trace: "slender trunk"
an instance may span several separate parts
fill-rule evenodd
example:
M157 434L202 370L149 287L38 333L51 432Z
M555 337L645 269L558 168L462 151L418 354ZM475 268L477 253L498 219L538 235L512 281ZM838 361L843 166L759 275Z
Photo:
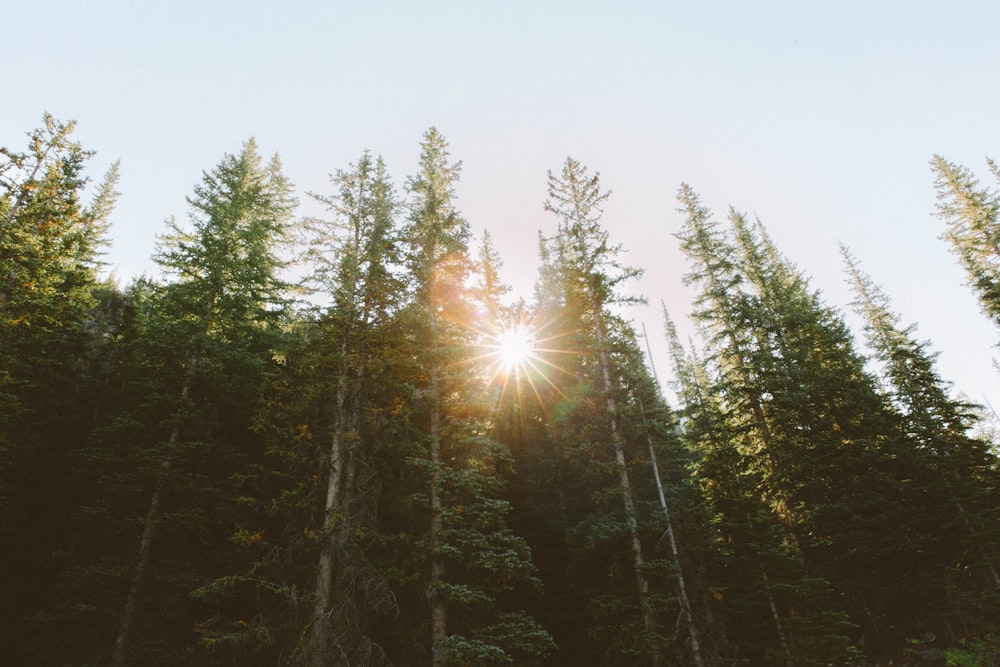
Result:
M306 654L313 667L327 666L339 629L346 621L330 617L338 601L352 606L354 591L343 591L336 583L335 567L346 565L342 560L351 534L356 493L355 482L357 463L358 434L360 425L360 389L365 377L365 362L359 363L352 374L348 359L352 352L361 356L363 344L357 334L368 326L373 305L372 277L359 275L363 235L362 222L352 217L353 236L348 247L352 261L341 265L350 268L339 289L347 297L343 309L347 324L341 342L340 356L341 360L333 409L334 415L333 433L329 455L326 504L323 529L323 548L319 557L312 624ZM364 180L358 184L357 202L365 201L366 193ZM356 291L360 285L362 291L360 297Z
M436 399L430 413L430 452L432 468L430 482L430 501L432 514L430 529L432 555L431 578L429 594L429 601L431 606L432 644L432 667L444 667L448 661L444 648L444 641L447 636L447 615L444 600L440 592L440 586L443 581L445 573L444 563L439 553L441 535L443 531L442 502L440 495L440 477L439 468L442 464L440 435L439 430L440 414ZM432 387L436 387L436 372L432 377Z
M322 667L331 648L332 630L329 618L333 588L333 573L336 557L333 530L341 514L343 469L344 459L342 435L344 392L343 381L338 388L334 431L331 439L323 531L323 544L320 554L317 573L312 623L308 644L307 653L311 664L317 667Z
M122 620L114 648L111 663L113 667L121 667L127 663L132 646L135 621L138 610L139 599L151 559L152 545L163 496L166 490L167 481L172 468L170 454L178 442L180 435L180 425L175 423L168 440L168 451L161 463L161 475L157 481L145 520L135 567L123 609ZM188 399L194 380L194 374L201 355L197 347L192 354L185 374L181 394L181 403ZM212 293L207 300L205 307L202 334L207 334L212 328L214 321L214 307L218 298L218 294Z
M355 482L358 460L358 447L356 442L351 442L344 450L346 461L344 468L343 495L342 506L343 510L339 528L337 532L336 541L337 548L343 553L347 546L354 524L358 491Z
M348 430L356 434L357 400L348 401L348 394L356 395L363 371L360 367L355 374L358 382L353 384L348 359L353 340L352 329L355 318L355 291L357 277L352 273L342 288L349 296L344 309L347 320L346 328L342 331L340 345L340 366L338 370L336 390L333 403L333 417L331 445L329 452L326 501L322 531L323 544L318 563L312 623L306 653L313 667L322 667L328 663L336 632L331 616L334 602L334 571L345 535L343 528L346 521L350 490L350 481L345 473L350 464L352 446L346 443ZM353 249L356 254L359 243L358 231L356 227Z
M430 535L431 549L431 575L428 596L431 609L431 631L432 667L444 667L448 661L444 643L447 636L447 612L440 588L444 580L445 565L440 555L441 538L443 531L443 503L440 492L442 457L441 453L439 373L440 369L437 359L432 359L429 371L429 380L431 401L428 428L431 470L429 484L429 497L431 509ZM432 296L429 302L430 322L430 339L433 345L438 344L436 305ZM430 294L434 295L435 281L433 275L430 281Z
M671 557L675 567L677 576L678 593L683 613L688 627L691 645L692 657L696 667L704 667L705 663L702 657L699 633L690 602L677 542L675 535L671 513L666 498L657 462L653 441L648 429L646 428L648 451L660 502L666 522L666 535L670 549ZM644 407L640 398L639 405L645 427L646 421Z
M666 498L657 461L654 445L646 420L644 406L640 397L639 405L646 434L649 455L659 499L666 523L666 534L672 558L677 574L678 591L683 613L687 622L690 635L692 655L696 667L704 667L705 663L701 654L701 645L698 628L696 623L687 590L686 582L673 525L672 517ZM657 385L659 384L644 323L643 326L643 336L646 342L651 369Z
M156 523L171 466L169 460L164 460L161 466L161 471L154 490L146 516L139 546L138 555L123 609L122 619L114 647L111 663L114 667L127 665L132 643L139 598L149 566ZM177 429L172 432L170 439L172 445L177 439Z
M133 641L135 621L138 614L139 600L151 561L152 547L161 506L172 465L168 453L161 463L161 467L147 511L139 546L136 562L123 608L122 617L111 660L112 667L122 667L128 663ZM194 368L198 360L198 355L194 354L191 359L181 394L182 400L186 400L190 392ZM179 426L175 425L171 431L168 441L168 452L172 450L179 440Z
M770 588L770 582L764 564L760 560L758 555L758 563L769 606L779 639L781 646L786 658L786 667L794 667L792 656L783 625L776 603Z
M638 595L649 660L652 667L659 667L659 653L655 640L655 622L648 600L649 583L644 571L644 559L639 534L637 513L634 500L634 492L629 478L623 438L619 430L617 405L611 390L610 364L605 347L605 336L598 303L592 298L593 311L595 315L595 330L597 337L597 347L610 433L619 475L619 481L626 518L629 530Z

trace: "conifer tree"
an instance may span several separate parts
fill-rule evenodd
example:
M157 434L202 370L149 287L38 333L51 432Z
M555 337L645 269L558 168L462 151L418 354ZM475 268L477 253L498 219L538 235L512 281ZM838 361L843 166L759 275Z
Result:
M419 173L407 181L411 199L406 239L411 249L407 259L413 294L410 317L416 377L412 416L426 456L416 462L426 474L426 505L429 516L428 544L430 565L427 599L430 609L431 664L436 667L455 664L523 664L551 650L551 638L536 622L507 599L511 590L537 584L527 545L505 525L510 503L502 499L502 471L511 464L509 452L494 438L474 403L484 390L470 382L470 359L475 359L474 308L467 294L473 264L468 252L469 226L454 207L454 191L461 163L451 163L445 140L433 127L423 137Z
M947 161L938 154L931 161L938 198L937 212L946 225L944 235L966 272L968 283L979 300L984 313L1000 327L1000 194L990 188L982 186L970 169ZM1000 182L1000 168L989 158L986 163L994 177Z
M108 218L117 198L118 164L113 164L88 205L83 200L89 179L85 173L87 161L94 155L72 139L75 122L62 123L45 113L44 126L30 133L28 150L24 153L0 148L0 347L0 444L11 457L23 441L49 437L38 432L55 421L37 419L42 409L64 414L57 406L60 400L73 400L63 388L74 387L72 357L81 355L90 308L95 305L100 252L106 241Z
M52 584L56 577L52 553L65 548L65 538L78 492L73 465L94 419L96 395L91 385L91 354L99 335L91 316L98 303L100 254L105 243L108 220L117 196L118 165L114 163L92 194L88 192L88 163L94 155L73 138L75 122L62 122L45 113L41 127L29 133L26 150L0 149L0 526L0 537L7 546L0 558L3 603L0 620L7 636L19 638L4 659L18 663L45 642L33 640L28 619L54 603Z
M141 504L146 501L148 471L142 455L155 445L145 424L157 422L165 416L156 410L148 397L162 389L157 376L168 369L159 368L146 353L158 331L149 325L154 308L152 283L142 278L120 289L112 280L101 287L98 304L92 311L94 334L85 375L94 397L92 421L81 435L83 446L63 463L71 469L77 491L73 496L73 506L67 508L71 520L57 555L60 570L53 580L57 594L50 606L37 618L40 629L50 636L60 636L59 643L41 643L38 664L62 664L71 660L107 663L111 650L136 542L135 522L141 520Z
M863 502L868 488L849 489L831 482L843 465L843 443L856 443L853 455L877 467L880 457L877 444L887 431L865 432L857 421L863 414L876 429L892 429L878 417L884 412L840 319L809 292L803 279L782 259L766 236L758 236L741 215L731 210L732 240L727 239L691 190L684 185L679 196L689 221L679 237L696 270L686 278L701 287L696 317L707 336L714 374L711 391L720 397L726 419L713 419L712 451L729 452L733 462L710 475L735 480L737 485L716 501L718 508L735 501L728 513L734 530L743 524L751 529L742 538L749 549L744 581L758 581L775 629L782 663L811 664L837 654L848 660L850 624L831 596L830 583L839 573L824 566L838 564L851 539L879 537L851 534L844 524L864 512L850 504ZM754 507L757 498L767 504ZM865 593L859 586L851 594Z
M676 531L687 538L687 557L682 553L672 535L667 534L677 574L683 612L704 645L702 663L709 665L720 665L731 659L732 651L724 623L719 622L717 612L709 598L712 590L719 591L705 580L705 573L714 571L710 564L715 558L710 538L702 528L712 522L711 508L706 504L706 492L699 488L698 465L709 458L711 451L697 447L705 436L715 451L719 448L712 421L721 422L717 406L705 404L711 399L706 390L707 370L695 357L695 352L686 353L680 342L676 327L664 304L662 304L665 331L675 378L672 385L680 403L675 418L674 431L686 458L683 469L687 476L675 482L687 489L684 515L679 513ZM696 665L699 656L692 645ZM695 528L684 533L685 524ZM707 433L699 433L700 429L707 429Z
M398 205L383 162L365 153L348 171L339 171L332 180L336 190L334 197L318 197L336 217L333 225L323 225L318 239L330 250L317 253L320 260L329 260L332 278L327 287L334 301L320 324L322 333L314 346L320 354L311 356L315 385L307 395L320 395L327 404L320 412L328 422L312 429L314 439L321 433L329 444L325 459L325 502L322 524L315 527L320 543L311 626L305 648L305 661L311 665L378 663L382 653L365 634L366 616L392 604L391 595L375 595L375 591L388 589L385 580L371 568L357 544L356 536L373 530L375 524L365 497L374 493L374 482L364 483L371 475L371 458L378 450L377 433L362 417L379 414L388 408L372 400L384 394L384 388L372 387L373 380L387 380L386 365L392 354L389 332L404 289L394 270L401 260L395 216Z
M928 344L915 339L915 324L902 328L900 316L892 311L889 298L860 267L858 261L841 245L841 251L856 298L853 305L863 317L867 341L881 366L888 397L901 415L906 434L945 497L944 505L952 510L943 512L937 529L942 535L940 556L951 572L979 570L981 580L973 585L978 589L984 584L993 589L1000 587L996 564L997 526L997 509L991 495L996 486L989 444L969 434L976 421L973 405L950 397L948 385L936 370L935 355L928 350ZM962 607L961 598L969 597L955 594L969 584L942 579L939 595L927 597L938 602L944 615L955 613Z
M111 663L123 665L135 658L143 627L189 620L162 615L157 624L142 622L152 613L151 600L182 596L234 565L226 560L226 543L240 517L239 481L246 472L247 457L259 451L250 434L252 409L278 343L278 324L283 314L284 286L277 273L283 264L278 252L295 203L277 157L264 164L254 141L250 139L237 155L226 155L214 169L206 173L188 201L191 208L189 230L170 220L156 259L174 281L156 290L155 309L149 312L148 362L161 368L160 385L147 399L162 415L158 434L145 437L156 444L140 453L148 476L147 499ZM150 585L156 577L163 588Z
M661 394L651 356L649 370L638 344L631 337L635 332L625 331L622 381L627 388L626 441L645 441L648 457L648 474L642 474L642 469L637 467L637 482L642 486L648 485L651 474L660 516L661 534L655 550L666 554L670 567L666 569L673 578L680 614L687 631L686 643L690 653L691 663L697 667L720 664L727 649L724 635L716 624L706 598L700 592L705 589L694 572L699 569L703 544L691 545L691 534L682 530L684 524L706 517L695 509L700 500L692 488L688 471L693 461L689 451L680 441L677 414L669 408ZM649 513L654 518L658 513L650 508ZM680 636L678 623L675 638Z
M670 342L684 412L686 440L698 456L697 471L726 549L713 585L732 633L731 639L741 655L753 660L771 660L780 665L794 664L785 610L779 607L776 586L788 591L793 585L786 577L802 576L796 553L789 551L786 530L756 493L772 461L759 459L757 448L739 446L750 424L759 423L763 412L761 391L752 385L740 388L739 380L749 373L746 350L753 348L740 324L746 303L742 290L745 278L739 270L735 249L694 192L683 184L677 197L687 218L679 238L694 267L684 280L701 288L696 296L694 318L706 340L710 353L708 360L685 354L675 334Z
M612 313L611 307L638 301L621 293L622 284L641 275L641 271L620 263L621 247L610 245L607 231L601 227L602 208L610 193L602 190L598 174L591 175L579 162L568 157L558 177L549 172L548 197L544 207L559 218L557 234L544 242L543 280L547 280L551 303L542 305L545 309L561 308L561 325L577 333L562 339L559 344L577 357L567 368L575 377L564 379L564 395L576 395L581 401L577 407L567 400L565 416L556 418L549 427L558 431L557 440L578 440L575 465L589 459L594 466L588 476L602 469L616 478L621 518L610 508L603 510L609 514L582 516L585 522L575 529L627 534L628 562L633 582L634 608L638 625L636 633L618 637L619 649L633 653L634 658L655 666L663 660L662 639L652 599L646 554L643 550L638 502L629 462L634 455L625 439L622 380L627 342L629 328ZM590 600L595 610L620 603L606 600ZM585 484L578 490L586 495L606 493ZM609 462L601 453L605 446L612 457ZM570 513L579 513L580 508L569 508ZM632 647L623 646L632 639ZM611 524L621 521L617 528Z
M394 591L372 554L379 541L378 511L386 470L380 462L401 458L391 435L401 420L393 415L401 399L402 384L394 374L398 364L398 310L405 294L399 275L400 250L396 216L399 206L384 163L366 151L356 163L331 175L332 195L310 195L325 206L330 218L311 218L302 222L312 272L304 279L328 305L320 312L298 313L292 327L296 341L287 351L255 417L254 430L265 439L267 455L255 500L266 509L252 528L242 527L232 539L253 557L247 568L216 580L201 590L238 598L240 592L254 591L254 600L243 594L243 618L254 620L220 633L219 641L255 653L262 664L388 664L385 651L371 635L373 624L397 610Z
M444 400L449 392L441 383L455 378L441 377L448 364L446 353L455 354L455 348L463 343L461 292L468 269L467 251L468 225L453 207L454 189L460 173L461 163L450 164L445 139L433 127L425 135L421 151L420 173L408 181L408 189L414 198L407 235L414 250L409 259L414 285L419 331L419 346L427 351L424 370L426 374L426 422L428 493L430 516L431 575L428 593L431 621L432 666L439 667L447 664L448 613L443 548L445 507L442 496L444 457L442 449L447 406Z
M730 211L731 239L697 232L716 228L691 191L682 189L681 199L690 216L681 240L698 270L692 276L702 287L702 302L712 305L697 315L708 336L714 370L713 392L720 398L726 417L712 420L733 430L722 440L733 442L742 461L732 469L743 480L729 497L763 498L774 528L772 546L785 545L785 566L757 548L761 578L774 595L768 600L782 643L786 662L806 663L852 653L846 635L852 632L844 612L863 630L859 643L874 658L898 653L906 640L928 629L946 636L948 624L939 607L955 559L951 512L942 510L937 480L941 469L916 440L907 417L880 394L840 315L825 305L796 268L781 255L759 221L752 225L738 212ZM713 267L731 268L729 288L714 291ZM774 587L775 571L794 575L790 586ZM693 242L714 237L724 252L711 252L712 244ZM766 515L743 510L747 518ZM756 536L769 534L757 527Z

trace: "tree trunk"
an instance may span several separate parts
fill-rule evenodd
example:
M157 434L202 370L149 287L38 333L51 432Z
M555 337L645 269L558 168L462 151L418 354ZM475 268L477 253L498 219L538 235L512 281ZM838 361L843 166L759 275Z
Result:
M429 601L431 606L432 644L432 667L445 667L447 660L444 645L447 634L447 615L444 601L440 593L440 585L443 581L445 572L444 564L439 554L440 540L443 531L442 502L440 495L440 476L438 468L442 463L439 424L440 419L439 408L436 402L436 373L433 373L431 381L435 398L430 414L430 452L432 468L430 482L430 501L432 514L430 528L432 559Z
M611 390L610 362L605 349L605 335L597 301L592 295L592 304L595 317L595 330L597 337L597 347L610 433L619 475L619 481L630 537L638 595L650 666L659 667L659 653L655 640L655 621L648 603L649 582L643 571L644 561L639 533L637 513L634 500L634 492L629 478L623 438L619 430L617 405Z
M327 663L329 653L332 647L332 630L329 618L333 588L333 571L336 557L333 530L335 524L341 514L343 466L342 436L340 423L342 420L340 414L343 408L343 394L338 392L336 425L331 442L323 532L323 546L320 554L316 581L312 625L308 642L307 652L309 663L315 667L321 667Z
M127 664L133 641L134 627L139 605L138 601L140 596L149 566L156 523L171 466L169 460L164 460L161 466L161 473L158 479L148 508L140 541L137 559L124 605L119 632L115 642L111 663L115 667L123 667ZM170 436L170 443L174 444L179 436L176 427Z
M132 645L136 617L138 613L139 600L149 567L156 525L172 464L169 455L161 462L161 468L147 512L140 541L136 563L125 602L123 606L122 619L114 646L111 662L114 667L122 667L127 664ZM182 401L188 398L193 377L193 371L198 359L197 353L191 359L181 394ZM179 426L174 425L168 440L168 451L173 449L179 439Z
M794 663L781 618L774 598L770 588L770 583L763 562L761 562L758 555L758 564L760 568L761 576L769 606L782 649L786 658L786 667L794 667Z
M699 633L687 592L687 588L674 530L671 513L666 498L658 467L653 441L647 427L646 432L648 449L660 503L663 511L666 523L666 535L670 549L671 557L677 573L678 593L683 613L688 626L693 660L696 667L705 667L705 663L702 657ZM646 422L645 412L641 399L638 400L644 426Z
M127 663L133 640L132 638L138 607L138 601L149 565L153 539L155 535L155 526L172 463L169 455L180 438L180 426L175 424L168 439L168 452L161 464L161 474L154 489L145 521L135 568L123 609L122 620L118 636L115 643L111 664L115 667L122 667ZM194 373L200 357L200 351L196 349L192 354L185 374L181 394L181 403L188 399L194 380ZM213 312L218 297L214 293L209 295L204 315L203 334L211 330L214 320Z

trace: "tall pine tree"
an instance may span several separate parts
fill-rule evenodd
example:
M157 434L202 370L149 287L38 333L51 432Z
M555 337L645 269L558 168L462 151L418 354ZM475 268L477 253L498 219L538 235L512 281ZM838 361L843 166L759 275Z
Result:
M842 246L841 251L856 298L854 305L863 318L867 341L880 367L887 396L902 418L906 436L933 480L943 509L935 529L941 536L938 555L948 575L927 584L936 586L936 593L925 595L939 627L959 626L969 617L983 613L977 592L1000 589L997 571L998 520L995 493L997 479L988 442L969 434L976 422L975 406L951 397L948 386L936 369L936 355L929 351L928 344L915 339L915 325L902 327L900 316L892 311L889 298L860 267L858 261Z
M617 660L628 654L635 660L658 666L664 659L663 639L650 580L649 557L643 547L638 493L632 480L636 473L630 462L637 456L637 443L626 442L625 408L628 402L623 382L629 350L634 349L634 333L611 309L638 300L623 293L623 285L642 274L639 270L620 263L621 246L610 245L608 232L600 225L604 204L611 193L602 189L598 174L591 175L578 161L568 158L558 176L549 172L548 197L544 207L559 218L557 234L543 243L543 287L542 318L558 320L561 327L573 332L560 339L560 346L571 353L562 365L570 374L560 380L564 402L550 423L555 442L571 447L562 454L572 468L589 461L590 471L582 470L563 492L584 494L566 508L568 527L607 549L610 535L624 534L628 556L618 567L626 567L632 576L632 600L615 598L609 591L589 600L593 613L607 622L623 613L626 619L631 613L636 626L629 632L607 637L612 647L607 659ZM589 495L606 496L612 489L591 486L602 473L614 477L619 509L602 501L597 513L583 510Z
M260 446L250 434L253 410L276 348L284 302L284 285L277 274L283 265L279 252L295 203L277 156L265 164L251 139L237 155L226 155L214 169L206 173L188 200L191 208L189 229L170 221L156 260L174 280L157 290L149 326L149 360L162 370L154 393L147 397L162 417L148 437L151 446L134 454L146 479L145 509L122 609L111 663L122 666L140 657L143 640L184 646L181 624L190 622L187 595L214 575L233 569L228 539L242 514L240 484L249 457L260 456ZM157 623L150 623L154 603L159 605ZM108 445L127 447L127 442Z
M1000 193L981 185L970 169L947 161L936 154L931 162L938 199L938 213L946 225L944 235L966 272L968 283L979 300L983 311L996 325L1000 327ZM991 174L1000 182L1000 168L991 160L986 160Z
M74 464L94 420L98 395L94 392L93 361L100 337L94 311L98 307L100 254L105 241L109 217L117 196L118 164L114 164L94 190L89 192L88 164L94 155L73 138L75 122L61 122L45 113L42 126L29 134L26 150L0 149L0 526L0 537L8 547L0 558L0 593L6 601L0 614L3 633L16 638L7 659L19 662L44 643L31 639L34 626L27 620L53 604L53 552L64 549L70 520L79 497Z
M415 362L411 411L415 436L419 438L423 455L414 461L426 476L426 492L418 494L427 509L429 573L426 589L430 615L430 663L436 666L460 664L523 664L551 650L551 639L535 620L523 612L510 592L526 585L537 585L528 547L505 523L510 504L502 498L502 470L510 465L510 454L496 439L475 402L485 394L474 380L476 352L474 305L469 297L471 262L468 246L469 226L455 208L454 199L461 164L451 163L446 141L433 127L423 137L419 172L407 182L411 200L405 237L410 247L407 260L413 295L410 311L412 355Z

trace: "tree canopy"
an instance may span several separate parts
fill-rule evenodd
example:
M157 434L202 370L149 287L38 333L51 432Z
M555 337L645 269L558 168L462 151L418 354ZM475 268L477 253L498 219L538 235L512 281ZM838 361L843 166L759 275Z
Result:
M331 173L328 191L308 195L324 212L304 219L278 156L265 160L253 138L219 160L192 188L184 221L168 218L154 257L161 274L120 283L105 276L101 258L117 193L118 165L91 184L90 152L73 139L74 126L45 115L23 150L0 149L0 528L5 546L0 562L4 658L17 665L683 665L984 664L1000 649L1000 539L996 446L982 409L957 395L936 366L935 355L846 248L841 248L862 326L858 333L771 238L764 223L732 208L718 218L686 183L676 193L682 224L674 237L686 259L696 338L686 344L663 312L673 371L662 386L642 348L646 331L626 317L642 267L629 267L606 210L611 196L599 175L571 157L539 183L540 207L554 216L554 233L537 235L540 264L533 297L513 297L488 230L477 241L458 201L461 168L442 133L431 127L420 141L417 170L397 187L388 165L370 150ZM943 231L987 317L999 323L997 196L967 168L933 157ZM672 238L665 221L650 232Z

